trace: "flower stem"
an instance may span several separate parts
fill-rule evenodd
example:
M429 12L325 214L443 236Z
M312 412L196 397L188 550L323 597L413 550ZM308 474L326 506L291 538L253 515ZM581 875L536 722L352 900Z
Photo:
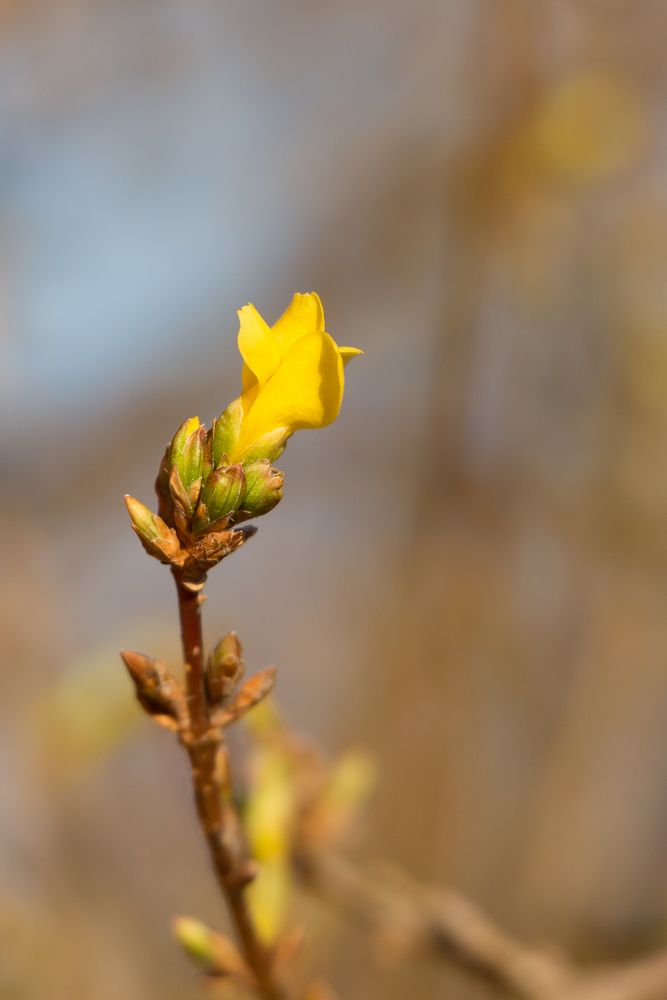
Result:
M201 613L203 581L196 588L186 583L177 569L172 569L177 590L186 685L189 726L182 740L190 758L195 799L199 821L206 840L218 883L227 905L245 960L256 981L258 995L264 1000L285 1000L285 993L275 980L270 954L258 937L248 905L245 890L248 879L249 864L240 837L225 837L225 824L229 806L224 807L223 777L217 764L224 747L224 738L221 730L211 725L209 706L206 698Z

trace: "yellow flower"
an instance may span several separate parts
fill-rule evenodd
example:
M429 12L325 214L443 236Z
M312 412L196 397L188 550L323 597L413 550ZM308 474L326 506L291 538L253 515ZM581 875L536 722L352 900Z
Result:
M364 352L355 348L339 347L325 329L322 303L316 293L297 293L283 315L270 327L252 304L248 304L238 311L240 323L238 346L244 362L242 395L232 406L237 412L235 443L227 457L232 462L237 462L258 442L268 436L282 445L295 430L321 428L333 422L339 413L344 391L344 367L351 358Z

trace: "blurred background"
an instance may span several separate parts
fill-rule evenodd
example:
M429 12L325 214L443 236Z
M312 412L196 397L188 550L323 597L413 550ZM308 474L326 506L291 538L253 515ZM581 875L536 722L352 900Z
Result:
M170 938L171 915L185 911L225 925L193 819L185 764L175 744L140 716L116 651L125 646L178 660L175 602L169 573L140 551L121 501L127 491L148 503L164 443L187 415L210 421L240 390L235 309L249 301L275 320L296 290L320 292L332 336L367 352L349 371L343 415L328 431L296 436L280 463L287 473L286 497L249 546L211 575L205 621L209 640L237 628L251 668L279 664L278 696L288 722L335 754L353 745L374 754L379 778L358 855L393 859L421 879L454 885L527 940L556 940L584 962L639 955L667 939L667 520L667 116L666 7L662 0L344 0L336 4L158 0L3 0L0 10L0 410L3 476L0 739L0 997L172 1000L201 996L199 981ZM305 962L331 979L344 1000L492 996L486 989L436 964L387 966L359 934L321 906L296 901L311 928Z

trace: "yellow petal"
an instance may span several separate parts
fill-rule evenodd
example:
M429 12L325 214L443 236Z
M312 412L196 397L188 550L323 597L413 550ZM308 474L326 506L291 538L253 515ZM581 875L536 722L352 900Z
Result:
M257 377L244 361L242 368L242 389L244 393L249 390L258 383Z
M238 311L239 321L238 347L246 366L260 383L266 382L280 365L281 353L276 339L272 334L267 324L252 304L248 304ZM252 381L248 372L244 372L244 387Z
M343 362L344 367L355 357L364 354L363 350L351 347L339 347L338 350Z
M275 944L286 921L292 888L292 881L287 861L261 863L259 874L247 889L248 900L259 937L268 946Z
M237 453L242 453L259 437L278 427L285 427L291 430L325 427L336 419L341 405L344 385L343 364L335 342L327 333L321 331L308 334L297 341L285 356L278 370L266 383L243 394L246 411L237 448Z
M283 357L296 341L309 334L315 332L324 331L324 310L319 297L315 292L309 293L296 293L287 309L271 328L272 332L278 340Z

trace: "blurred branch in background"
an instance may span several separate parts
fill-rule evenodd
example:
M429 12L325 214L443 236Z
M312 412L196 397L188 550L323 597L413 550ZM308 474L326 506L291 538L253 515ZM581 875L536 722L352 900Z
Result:
M581 970L574 965L555 947L534 949L503 931L469 900L451 890L418 884L394 867L383 865L365 871L340 855L323 853L313 856L296 857L297 874L311 889L339 908L345 917L355 919L376 938L377 949L382 951L385 961L394 953L396 958L421 955L452 962L506 994L524 1000L662 1000L667 994L667 948L644 959L599 969Z
M502 993L522 1000L661 1000L667 993L667 948L636 961L616 965L585 968L577 967L556 946L534 948L503 931L470 900L451 890L420 884L393 865L375 863L364 868L341 852L361 817L374 782L372 762L363 754L349 753L330 766L318 752L291 733L281 721L274 706L264 705L246 719L255 741L245 812L256 816L258 837L252 842L260 865L255 898L258 916L270 913L271 936L277 935L289 912L290 880L286 873L289 865L297 881L337 908L343 918L357 921L374 939L376 952L384 962L428 956L454 963ZM285 872L276 895L275 869Z

